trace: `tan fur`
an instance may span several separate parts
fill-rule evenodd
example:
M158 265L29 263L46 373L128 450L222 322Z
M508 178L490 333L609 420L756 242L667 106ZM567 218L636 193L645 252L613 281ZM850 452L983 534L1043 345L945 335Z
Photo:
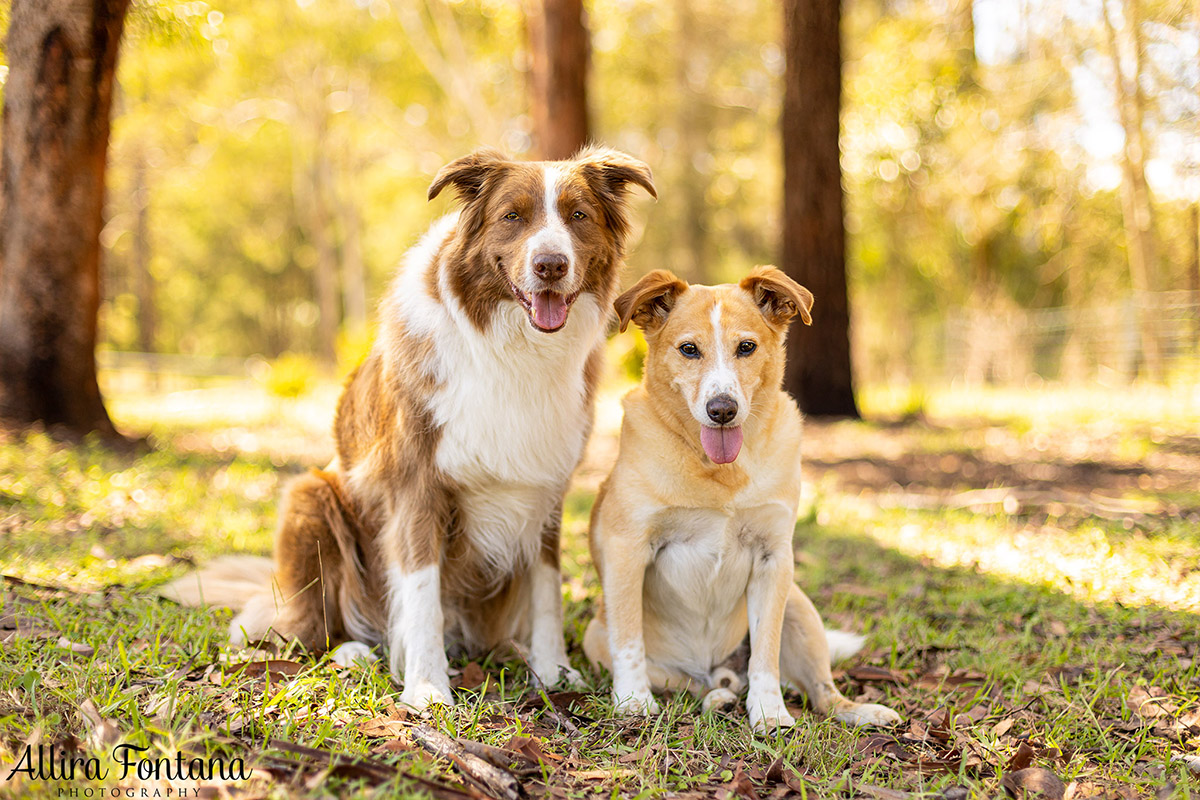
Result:
M700 695L718 689L723 703L731 699L730 662L749 633L750 702L771 708L748 708L756 728L792 724L781 699L773 706L781 681L805 690L814 709L856 722L891 722L897 715L881 706L860 706L844 698L832 683L826 634L816 610L793 581L792 535L799 498L801 417L793 400L781 390L787 325L795 315L809 323L812 295L777 269L758 268L737 286L692 287L665 270L652 272L614 302L622 327L631 320L644 329L648 346L643 384L626 395L618 461L601 488L592 515L589 545L603 584L604 598L586 632L584 648L592 664L612 670L619 709L650 712L656 705L633 678L643 667L654 690L686 688ZM726 358L751 409L741 427L745 441L733 463L715 464L700 444L701 425L689 405L719 349L733 355L742 341L753 341L758 347L748 356ZM685 359L678 350L682 343L693 343L705 357Z

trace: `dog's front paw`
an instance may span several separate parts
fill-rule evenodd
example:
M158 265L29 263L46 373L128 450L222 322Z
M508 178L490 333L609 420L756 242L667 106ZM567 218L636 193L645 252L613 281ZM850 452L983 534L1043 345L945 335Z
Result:
M418 711L423 711L433 704L453 705L451 692L448 684L438 685L428 679L416 679L412 681L406 680L404 689L400 696L400 702Z
M648 689L633 692L623 696L614 696L615 705L614 709L617 714L646 716L660 714L661 707L650 691Z
M902 721L901 716L893 710L885 706L877 704L852 704L839 709L834 716L840 721L858 726L892 726Z
M795 723L783 700L781 691L776 687L774 692L768 691L756 692L752 689L747 700L747 710L752 729L757 733L765 733L775 729L792 727Z

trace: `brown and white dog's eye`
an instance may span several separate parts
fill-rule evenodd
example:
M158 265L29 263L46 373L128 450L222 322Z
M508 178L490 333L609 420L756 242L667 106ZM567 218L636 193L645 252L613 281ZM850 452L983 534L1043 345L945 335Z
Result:
M679 352L686 358L692 359L696 359L700 358L701 354L697 345L691 342L685 342L678 347Z
M509 211L504 215L503 219L511 221L515 221L520 220L520 216L517 212L513 211Z
M740 342L736 351L737 356L742 357L752 354L757 348L757 344L751 340L745 340Z
M572 214L571 219L576 220L583 220L587 219L587 214L581 210L577 210Z

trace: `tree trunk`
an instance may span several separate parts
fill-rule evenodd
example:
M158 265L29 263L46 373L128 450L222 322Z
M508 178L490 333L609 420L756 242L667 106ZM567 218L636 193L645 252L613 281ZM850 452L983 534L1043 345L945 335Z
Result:
M100 248L105 172L116 59L129 0L14 0L6 48L10 70L5 90L0 161L0 417L19 426L40 422L77 436L94 430L109 438L119 438L103 404L96 377L95 354L99 300Z
M708 153L707 137L711 127L707 112L708 100L696 88L689 74L703 44L696 28L693 9L689 5L689 0L676 0L677 38L676 84L678 109L676 120L677 139L673 154L677 172L672 194L676 196L673 202L682 210L672 242L676 263L688 265L683 271L687 278L696 282L709 284L719 282L715 272L715 260L709 256L707 229L710 205L707 196L710 180L698 167L701 157Z
M527 15L532 58L531 71L531 109L533 121L535 148L542 158L554 160L568 158L586 144L589 138L589 122L586 87L589 55L588 32L585 24L582 0L542 0Z
M1118 35L1108 11L1107 1L1101 3L1103 20L1107 34L1114 75L1118 114L1125 136L1122 163L1123 176L1121 193L1127 255L1132 287L1135 294L1134 312L1137 316L1144 370L1149 379L1157 381L1163 378L1163 361L1154 310L1147 307L1147 301L1156 289L1152 207L1145 175L1146 141L1144 130L1145 97L1140 85L1142 65L1139 0L1125 0L1123 37ZM1126 74L1121 60L1122 38L1132 57L1133 75Z
M839 122L841 82L840 3L827 0L784 0L784 30L786 66L782 121L784 176L782 269L813 292L815 299L813 328L794 323L789 336L789 358L783 387L795 397L805 413L815 416L859 416L853 389L849 333L850 320L845 267L845 240L839 149Z
M144 144L139 144L135 155L134 174L136 217L133 241L133 262L138 302L138 321L139 347L144 354L156 352L156 341L157 323L155 282L149 266L151 249L149 238L149 189L147 178Z

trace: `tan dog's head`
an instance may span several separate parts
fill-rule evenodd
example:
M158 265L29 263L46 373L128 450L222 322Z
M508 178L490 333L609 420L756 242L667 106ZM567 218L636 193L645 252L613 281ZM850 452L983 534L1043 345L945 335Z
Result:
M742 446L742 425L755 410L760 397L779 390L784 369L786 332L791 319L798 314L805 324L811 324L812 294L775 267L758 267L737 285L691 286L666 270L652 271L614 302L623 332L631 320L644 331L648 346L644 378L649 391L658 398L672 398L675 416L690 429L698 422L701 447L715 464L734 462Z
M533 327L548 334L565 326L571 305L582 292L593 292L604 305L612 295L628 229L626 198L628 184L637 184L656 197L650 170L644 163L614 150L592 147L563 162L514 162L491 150L482 150L445 165L438 173L428 191L431 200L452 185L464 203L459 225L471 267L487 276L496 275L500 284L525 310ZM486 301L486 293L472 286L464 299L467 304Z

